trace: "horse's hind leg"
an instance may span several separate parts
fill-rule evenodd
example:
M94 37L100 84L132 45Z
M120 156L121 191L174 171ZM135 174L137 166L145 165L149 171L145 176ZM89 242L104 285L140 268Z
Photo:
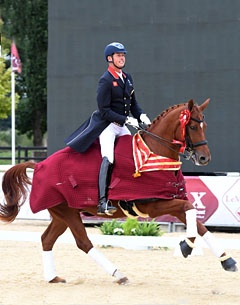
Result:
M65 280L57 276L55 269L54 262L53 254L52 250L57 238L65 232L67 228L67 225L61 220L57 218L56 219L54 214L52 214L52 220L51 222L41 237L42 245L43 253L42 251L43 262L43 266L44 276L45 280L51 283L66 282Z
M51 251L58 237L63 234L66 230L68 226L64 223L66 222L60 221L61 220L55 218L53 214L51 222L47 228L44 232L41 237L43 251Z
M107 258L94 247L93 246L87 235L87 233L82 221L80 214L81 213L77 213L76 215L75 213L76 219L74 222L72 217L70 224L69 222L69 227L76 241L78 248L82 250L87 254L106 272L112 276L116 277L116 282L119 284L127 284L128 282L128 278L123 274L117 270L116 266L111 263Z
M87 235L87 233L82 221L79 211L76 209L69 208L65 202L60 205L56 206L53 208L49 209L51 216L56 220L58 219L65 224L66 227L69 227L75 239L78 248L85 252L87 254L105 270L109 274L117 279L117 283L122 284L126 284L128 280L126 276L119 272L115 266L104 256L96 249L93 246ZM58 226L58 234L60 232ZM53 224L51 229L54 227ZM47 242L45 245L47 246ZM51 237L50 240L51 242Z

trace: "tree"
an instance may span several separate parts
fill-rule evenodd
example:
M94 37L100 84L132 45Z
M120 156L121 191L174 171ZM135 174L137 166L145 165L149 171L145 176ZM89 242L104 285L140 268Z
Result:
M11 113L11 73L10 68L6 69L5 60L2 58L0 58L0 119L6 119ZM15 101L17 104L18 100L18 96L16 93L15 97Z
M8 125L7 120L9 117L11 113L11 105L12 107L11 98L11 75L10 62L11 61L6 59L11 57L7 56L8 52L9 54L9 50L11 42L2 35L0 37L1 43L2 41L4 45L7 45L7 49L1 46L0 67L0 120L1 120L5 119L5 123L6 127ZM19 96L16 92L15 97L15 101L16 105L17 105L19 98ZM1 19L0 18L0 34L3 23ZM2 125L1 123L1 127L2 129Z
M47 30L48 10L48 0L0 0L1 15L3 19L3 32L11 39L13 36L18 47L19 53L23 66L22 73L18 80L18 85L16 91L21 96L16 114L16 127L21 134L26 134L33 137L33 144L40 147L43 143L43 137L47 129L47 68L47 44L48 34Z

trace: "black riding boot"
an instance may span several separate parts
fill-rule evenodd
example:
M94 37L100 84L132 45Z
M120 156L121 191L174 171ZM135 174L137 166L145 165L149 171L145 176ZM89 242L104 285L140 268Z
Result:
M110 216L117 211L117 208L113 206L109 205L109 201L107 199L107 194L108 188L110 181L113 164L109 162L108 158L107 157L103 157L100 169L99 176L99 202L97 212L98 215L103 215L105 214Z

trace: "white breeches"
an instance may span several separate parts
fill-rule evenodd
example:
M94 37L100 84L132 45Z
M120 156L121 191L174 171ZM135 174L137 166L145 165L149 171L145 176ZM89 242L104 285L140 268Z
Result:
M121 127L113 123L111 123L103 130L99 137L100 144L101 148L101 153L102 157L107 157L109 161L109 162L113 163L114 161L114 147L115 139L120 136L126 135L130 135L131 134L129 130L125 125Z

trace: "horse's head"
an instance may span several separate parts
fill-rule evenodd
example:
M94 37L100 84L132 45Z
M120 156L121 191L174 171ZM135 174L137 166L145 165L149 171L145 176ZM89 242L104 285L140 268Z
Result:
M193 103L193 100L190 100L187 105L187 109L190 113L190 117L188 122L185 127L185 136L186 150L189 154L189 158L191 158L194 163L199 166L207 165L211 159L210 153L205 136L205 132L207 125L204 119L203 111L208 105L211 99L207 99L203 104L199 106Z
M146 143L152 151L159 155L175 159L178 159L180 153L186 152L185 158L190 159L197 165L201 166L209 164L211 157L205 136L205 132L207 124L205 123L203 112L209 103L210 99L207 99L200 107L191 100L186 103L173 106L164 111L159 115L142 135Z

